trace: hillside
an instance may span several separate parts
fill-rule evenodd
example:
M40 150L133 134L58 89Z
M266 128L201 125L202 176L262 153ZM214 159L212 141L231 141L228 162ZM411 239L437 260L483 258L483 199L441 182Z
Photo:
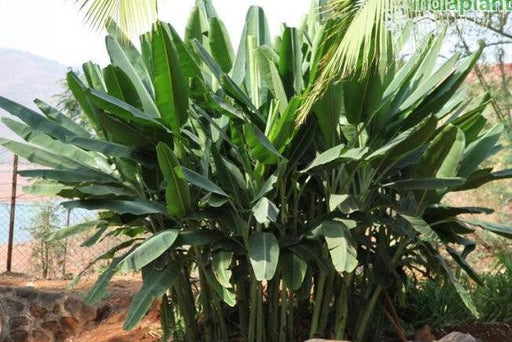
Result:
M57 82L65 77L66 67L54 61L22 51L9 49L0 48L0 96L8 98L27 106L34 107L32 102L34 98L39 98L48 102L52 102L52 96L62 91ZM13 137L10 131L0 123L0 137ZM4 162L3 153L0 152L0 163ZM0 117L4 116L5 112L0 109Z

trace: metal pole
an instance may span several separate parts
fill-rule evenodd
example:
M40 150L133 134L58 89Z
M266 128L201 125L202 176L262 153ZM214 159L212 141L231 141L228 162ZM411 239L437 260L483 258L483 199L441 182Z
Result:
M18 167L18 156L14 154L13 165L12 183L11 200L11 205L9 227L9 235L7 257L7 272L11 272L12 260L13 241L14 229L15 218L16 202L17 177Z

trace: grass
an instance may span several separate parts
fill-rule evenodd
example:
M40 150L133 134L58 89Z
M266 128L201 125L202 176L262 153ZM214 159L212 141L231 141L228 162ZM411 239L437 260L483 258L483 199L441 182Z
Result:
M450 325L459 325L476 321L482 323L506 322L512 320L512 253L498 252L495 266L491 271L481 274L482 285L478 285L463 276L461 280L469 290L469 294L475 303L479 313L479 318L474 318L462 302L451 284L440 278L425 279L415 285L411 284L407 292L407 307L400 308L400 315L404 320L404 324L408 330L415 329L427 324L434 328L438 328Z

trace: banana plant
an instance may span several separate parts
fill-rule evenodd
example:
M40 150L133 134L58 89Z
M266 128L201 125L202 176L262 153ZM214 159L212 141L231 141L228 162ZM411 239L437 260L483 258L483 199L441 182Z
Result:
M331 286L332 277L326 276L326 282L318 283L319 306L324 306L337 297L336 288L342 288L343 298L358 297L352 303L339 302L339 315L335 330L338 338L342 338L355 311L358 318L350 328L350 336L357 341L379 339L378 335L367 335L369 330L375 333L382 329L382 320L376 318L376 306L384 306L382 318L400 324L392 315L394 308L384 298L401 298L407 278L419 272L426 275L434 270L440 270L451 280L465 304L477 316L476 309L445 260L443 255L448 255L478 283L478 276L465 259L476 246L467 236L478 226L504 236L510 233L510 226L465 219L460 214L489 214L491 209L472 207L455 208L447 205L442 199L449 193L476 188L487 182L511 177L511 170L493 172L492 169L478 169L483 161L500 150L499 139L504 127L499 124L487 129L487 121L482 113L490 99L487 93L476 99L468 99L462 86L464 80L479 58L482 49L462 60L457 54L436 68L443 37L428 38L422 48L406 61L388 60L386 68L375 67L372 71L331 85L323 100L312 107L319 123L322 138L316 141L318 154L303 171L322 185L325 196L324 215L346 215L339 225L337 237L352 241L354 252L346 254L339 264L348 265L356 253L358 261L355 274L347 275L349 282ZM327 314L319 308L311 330L312 335L317 331L325 332ZM324 226L317 230L312 234L321 234L326 231ZM347 223L346 218L355 217L355 222ZM343 94L338 99L332 94ZM342 267L336 271L348 271Z
M296 327L308 321L308 335L350 338L356 341L379 340L386 324L398 325L393 306L408 280L419 272L445 272L469 308L476 310L444 258L448 255L478 282L478 277L465 259L476 245L466 236L477 226L511 238L512 227L464 218L461 214L489 213L491 209L450 207L442 201L448 193L477 188L486 182L512 177L511 170L494 171L479 166L499 149L500 126L488 128L483 114L489 95L467 100L462 83L477 61L480 51L463 60L457 54L438 67L439 50L443 37L429 37L421 49L406 60L401 60L399 38L384 60L360 71L358 75L333 81L312 108L304 124L296 125L306 94L314 84L332 25L315 6L300 28L284 27L278 39L271 40L263 9L251 6L236 54L225 27L210 1L198 1L192 12L183 38L167 23L155 22L152 31L140 36L140 51L112 21L108 23L106 45L112 63L104 68L91 62L83 64L84 80L72 72L67 75L68 86L94 131L87 131L47 103L36 101L41 114L1 97L0 106L18 119L6 118L2 121L25 141L0 140L0 144L41 168L19 172L35 180L30 192L66 198L63 207L99 210L99 219L60 230L48 238L58 239L85 232L90 233L84 244L90 246L111 235L123 237L122 242L96 259L109 261L109 265L85 298L91 304L106 297L108 284L116 272L141 272L143 283L126 316L125 329L135 328L155 300L161 300L163 340L204 341L227 341L235 336L250 341L288 341L304 338Z

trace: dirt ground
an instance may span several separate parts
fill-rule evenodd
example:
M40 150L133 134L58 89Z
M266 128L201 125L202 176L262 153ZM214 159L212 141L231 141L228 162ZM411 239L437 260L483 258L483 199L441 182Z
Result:
M132 298L142 284L139 276L115 276L108 289L110 295L100 306L101 317L96 327L77 336L69 338L66 342L89 342L93 341L104 342L133 342L137 341L150 342L156 342L159 338L159 315L157 307L153 308L139 325L131 331L124 331L122 327L124 319ZM474 323L464 326L448 327L436 330L434 335L439 337L444 336L453 331L468 333L483 342L512 342L512 322L490 324ZM72 290L66 290L69 280L35 280L20 274L0 274L0 286L28 286L47 291L70 291L84 295L96 280L92 277L84 279Z

